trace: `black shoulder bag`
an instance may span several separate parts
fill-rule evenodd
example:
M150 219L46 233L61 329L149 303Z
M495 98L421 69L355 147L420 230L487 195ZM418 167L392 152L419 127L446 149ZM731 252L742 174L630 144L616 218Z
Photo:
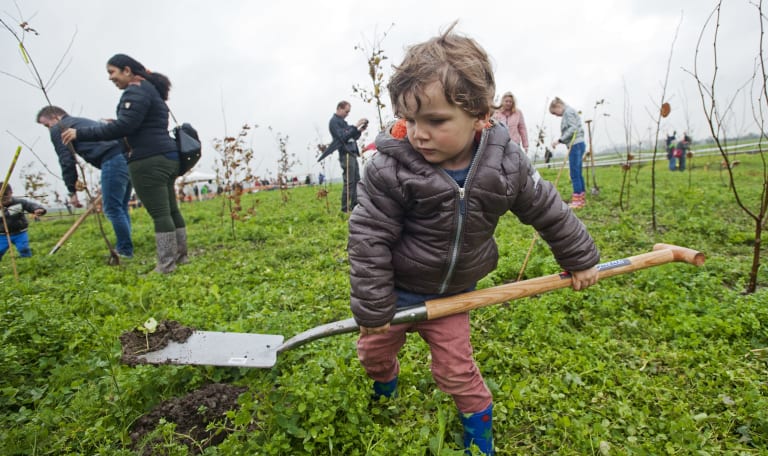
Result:
M188 123L179 124L172 111L168 108L172 118L176 124L173 130L173 136L175 140L179 154L180 167L179 168L179 176L182 176L192 169L197 164L201 157L201 145L197 130Z

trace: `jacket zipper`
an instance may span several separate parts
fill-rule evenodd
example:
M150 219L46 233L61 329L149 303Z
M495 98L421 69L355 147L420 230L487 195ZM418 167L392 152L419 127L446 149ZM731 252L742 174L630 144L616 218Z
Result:
M441 285L439 293L441 294L445 293L455 268L459 250L459 242L462 236L463 231L466 205L465 196L466 181L465 183L465 187L459 187L454 183L458 188L459 198L459 207L458 222L451 247L449 268Z
M459 198L458 219L449 255L450 259L449 266L440 288L439 293L441 294L445 293L452 278L458 258L459 250L459 244L463 234L464 224L466 216L466 198L467 189L474 174L474 171L484 148L488 133L488 130L483 130L479 146L471 164L463 187L459 187L455 180L442 171L450 180L457 189Z

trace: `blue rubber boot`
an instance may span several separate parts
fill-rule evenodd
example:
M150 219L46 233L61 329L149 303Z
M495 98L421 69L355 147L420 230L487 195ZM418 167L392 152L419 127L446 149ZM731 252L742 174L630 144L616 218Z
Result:
M396 397L396 390L398 381L398 377L395 377L394 379L386 383L374 381L373 386L374 394L372 395L372 399L377 400L383 397Z
M484 410L477 413L460 413L460 417L464 430L464 438L465 454L470 455L470 447L473 445L477 446L482 453L486 455L494 455L492 431L492 411L493 405L492 403Z

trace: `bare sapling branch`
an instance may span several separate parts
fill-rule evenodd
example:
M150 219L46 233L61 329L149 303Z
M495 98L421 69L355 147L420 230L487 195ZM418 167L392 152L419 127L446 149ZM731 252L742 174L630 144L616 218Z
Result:
M662 119L667 117L671 109L666 96L672 59L674 52L675 43L676 43L683 18L683 14L681 13L680 19L674 33L667 62L664 80L662 87L661 100L654 113L653 117L655 121L655 135L653 139L653 150L651 172L651 206L652 228L655 233L658 228L657 222L656 205L656 162L658 154L659 136Z
M625 138L625 161L621 166L623 171L621 187L619 197L619 205L622 211L630 210L630 192L631 188L630 171L633 163L634 157L632 153L632 110L627 86L625 80L624 85L623 122Z
M0 23L13 37L18 44L19 51L31 75L32 81L23 78L4 71L2 73L15 79L19 80L40 90L49 105L52 105L49 95L49 91L53 84L68 66L68 64L63 64L68 56L75 38L77 30L73 35L68 45L59 61L46 82L44 80L35 61L32 57L25 44L25 39L28 33L39 37L39 32L30 26L28 22L22 19L18 20L18 26L21 30L19 33L16 28L10 25L0 17Z
M8 187L10 178L18 160L21 150L21 146L18 146L15 152L8 170L5 177L0 186L0 216L2 220L3 227L9 249L8 249L16 282L20 281L12 247L12 241L5 214L5 208L2 201Z
M25 39L28 34L39 36L39 32L31 26L29 22L24 20L19 9L20 18L18 22L19 32L0 17L0 24L11 34L18 44L21 56L32 78L31 85L40 90L49 106L53 106L49 94L50 88L69 65L63 63L67 58L72 46L76 31L47 81L45 82L31 54L25 44ZM102 236L110 253L109 265L119 265L119 256L112 246L103 228L101 214L97 213L97 222ZM77 160L77 154L72 144L69 148L81 173L83 181L83 188L92 204L95 200L88 189L86 182L86 175L82 163ZM45 163L37 155L33 154L42 164L50 172Z
M278 180L278 184L280 189L282 201L285 205L289 200L288 188L293 180L289 177L294 167L300 163L295 154L296 153L288 153L288 142L289 136L276 131L275 134L275 139L278 145L279 155L277 164Z
M356 45L354 50L359 50L367 56L368 72L372 85L371 89L364 88L360 85L353 85L353 92L357 94L366 103L373 103L376 107L380 131L385 129L385 124L382 111L387 106L382 99L386 90L385 77L383 66L384 61L388 59L382 48L382 44L388 33L394 25L393 22L386 31L379 35L374 32L374 36L371 42L364 45Z
M754 293L757 288L758 273L760 266L762 243L762 233L768 217L768 158L763 147L766 136L765 112L768 108L768 69L766 68L764 42L766 19L763 8L763 0L753 4L757 10L756 19L759 20L760 32L757 38L757 51L756 64L750 79L750 85L757 96L751 96L754 125L760 130L760 139L756 148L753 152L761 155L763 183L759 192L759 201L750 203L745 198L748 189L740 187L737 171L732 162L727 146L726 124L732 112L735 98L746 86L739 87L729 101L721 105L718 98L720 90L718 84L720 79L718 61L718 41L721 24L722 1L718 2L703 26L696 47L693 72L687 71L695 79L707 124L715 144L719 151L729 177L729 187L739 208L753 221L755 238L753 246L753 259L745 292ZM704 78L704 70L699 66L703 43L705 39L712 39L712 61L711 74L707 83Z

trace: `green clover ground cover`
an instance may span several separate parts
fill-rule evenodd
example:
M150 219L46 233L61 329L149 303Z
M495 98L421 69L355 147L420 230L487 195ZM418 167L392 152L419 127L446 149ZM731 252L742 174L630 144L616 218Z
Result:
M35 257L18 261L20 281L15 282L8 255L0 264L2 331L0 355L0 453L11 455L46 454L131 455L130 425L165 399L182 396L208 383L221 382L247 387L229 421L211 425L232 432L220 445L206 448L203 454L424 455L460 455L460 427L452 400L436 389L429 372L429 349L414 335L403 351L400 397L378 403L369 401L370 385L357 361L353 334L329 337L280 354L273 369L120 365L119 335L149 319L171 319L202 330L292 335L321 324L349 317L345 218L335 210L340 188L330 187L331 211L315 196L317 188L293 188L285 205L276 191L245 196L243 206L255 205L255 215L236 223L236 239L232 239L228 220L223 219L221 199L182 205L188 223L192 261L169 276L152 275L154 248L150 218L143 209L133 212L136 258L118 267L106 266L106 253L92 218L53 257L46 254L74 220L46 220L29 228ZM663 161L657 165L657 233L651 232L650 167L632 171L630 209L622 213L617 202L623 174L619 167L597 169L600 191L579 214L592 233L607 261L647 252L657 241L685 246L705 252L708 261L701 269L685 264L669 264L604 280L583 293L562 290L472 312L473 338L477 361L495 397L496 448L499 454L621 455L626 454L768 454L768 273L762 265L759 293L743 296L755 233L721 179L718 158L698 160L692 173L669 173ZM486 287L516 280L532 238L532 230L507 215L496 232L502 256L498 268L479 284ZM743 156L736 171L743 201L757 202L764 168L758 156ZM192 454L170 422L158 429L153 454ZM526 269L525 279L559 272L547 248L539 240ZM571 193L566 172L559 186L563 195ZM541 172L554 181L557 168Z

